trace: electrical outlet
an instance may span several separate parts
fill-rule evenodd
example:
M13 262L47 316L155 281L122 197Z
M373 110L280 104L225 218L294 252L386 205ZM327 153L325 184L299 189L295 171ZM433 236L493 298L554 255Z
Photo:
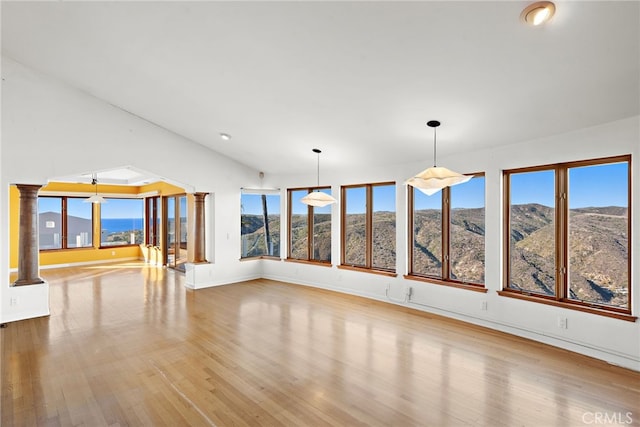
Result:
M111 251L111 255L114 256L115 256L116 252L115 251Z
M561 329L567 329L568 327L568 321L566 317L558 317L558 327Z
M481 304L481 310L486 311L488 310L488 302L486 301L482 301Z
M17 297L11 297L10 300L10 306L16 306L18 305L18 301Z

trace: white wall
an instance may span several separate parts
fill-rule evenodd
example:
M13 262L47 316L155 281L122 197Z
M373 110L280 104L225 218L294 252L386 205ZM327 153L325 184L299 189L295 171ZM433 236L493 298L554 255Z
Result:
M212 263L199 267L199 276L189 276L189 285L194 288L243 280L261 275L260 264L240 262L240 201L239 188L256 179L257 172L182 137L167 131L86 94L38 73L7 58L2 57L2 110L0 183L0 323L48 314L48 286L9 287L9 184L46 184L49 178L130 165L183 184L194 191L212 193L205 199L208 207L206 222L206 253ZM13 298L17 299L17 304L9 304Z
M640 237L640 217L637 213L640 190L638 183L640 150L640 117L624 120L553 137L470 153L455 157L439 159L440 164L462 172L486 172L486 178L486 294L455 288L403 279L402 275L406 273L407 219L405 180L428 165L427 161L403 165L369 169L356 165L348 171L323 170L323 177L331 177L331 182L324 180L323 185L332 184L334 198L339 196L339 185L389 181L397 182L397 278L339 269L340 242L339 205L333 205L332 242L333 264L331 268L290 262L262 261L264 277L314 286L396 303L429 312L435 313L518 335L602 359L612 363L640 371L640 322L630 322L572 310L499 296L502 280L502 240L501 170L506 169L632 153L632 246L632 308L635 316L640 312L640 275L639 271ZM275 185L284 188L310 184L308 176L283 176L277 177ZM558 328L558 317L567 318L568 329ZM412 287L412 296L409 302L405 298L408 287ZM487 304L487 310L482 310L483 301Z

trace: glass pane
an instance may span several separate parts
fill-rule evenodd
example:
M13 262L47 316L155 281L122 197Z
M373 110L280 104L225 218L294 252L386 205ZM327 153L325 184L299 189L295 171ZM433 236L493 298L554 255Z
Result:
M296 191L291 191L291 214L290 223L291 227L290 244L290 257L296 259L308 259L308 206L300 202L301 199L308 194L308 190L300 190Z
M135 244L141 244L143 240L144 208L142 199L115 199L109 198L106 203L100 204L101 218L101 246L113 246Z
M569 298L587 302L627 308L629 303L628 297L629 283L628 271L629 253L628 228L628 181L629 167L626 163L607 164L573 168L569 168L569 294Z
M176 213L175 215L176 207L176 202L175 197L167 197L167 229L166 233L167 245L167 264L170 266L175 267L176 255Z
M375 268L395 271L396 267L396 211L395 204L396 196L395 185L376 186L372 187L373 208L372 213L372 267Z
M278 257L280 256L280 195L262 195L263 201L263 205L266 198L266 210L262 213L268 218L267 225L268 225L265 236L265 241L267 245L267 255Z
M467 283L484 284L485 266L485 176L476 176L466 183L450 187L450 274L452 279Z
M549 295L555 295L555 255L556 251L555 232L555 175L553 170L532 172L516 173L510 175L510 261L510 275L509 288L530 292Z
M280 252L280 195L241 194L241 227L242 257L252 257L266 255L275 256L279 256ZM265 216L267 219L265 227Z
M313 259L320 261L331 261L331 204L324 207L313 207ZM319 191L331 195L331 190L329 189L323 189Z
M88 247L92 247L92 210L93 204L84 202L87 199L71 198L67 198L67 248Z
M146 202L146 212L148 212L148 216L146 219L146 243L150 245L154 245L155 239L154 227L155 203L155 198L147 198L145 204Z
M147 244L155 246L160 246L161 214L161 208L160 197L152 197L146 199L148 216L146 219L147 225L146 236L147 234Z
M62 241L61 237L62 229L62 197L38 197L38 204L39 239L39 249L55 249L62 248Z
M187 205L187 196L183 195L178 197L179 207L179 215L180 219L179 228L179 235L180 237L176 261L176 267L180 264L186 263L188 259L187 246L188 233L187 214L188 210Z
M414 195L413 218L414 227L413 232L413 260L412 273L421 274L438 277L442 277L442 190L430 196L428 196L412 187L410 188Z
M347 188L345 192L346 196L344 201L346 213L346 220L344 226L344 236L345 258L344 263L347 265L366 267L366 187Z
M162 205L160 197L155 197L155 206L156 210L155 215L155 232L153 244L156 246L161 246L161 242L162 218Z

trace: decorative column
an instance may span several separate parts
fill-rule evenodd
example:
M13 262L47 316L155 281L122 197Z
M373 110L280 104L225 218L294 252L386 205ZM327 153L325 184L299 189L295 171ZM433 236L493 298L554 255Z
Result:
M203 263L207 262L205 255L205 207L204 202L205 198L208 193L194 193L194 213L193 230L194 244L193 263Z
M39 270L38 220L37 211L37 194L42 185L29 185L17 184L16 186L20 192L19 201L19 229L18 252L18 277L12 286L18 286L38 284L45 282L38 276Z

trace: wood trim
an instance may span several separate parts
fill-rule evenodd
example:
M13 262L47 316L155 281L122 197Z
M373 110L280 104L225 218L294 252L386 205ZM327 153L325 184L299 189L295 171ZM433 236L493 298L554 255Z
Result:
M511 235L510 198L510 174L505 171L502 172L503 192L502 196L503 208L502 229L503 233L502 240L503 249L502 270L502 288L504 289L509 288L511 267L510 263L511 259L510 248Z
M291 262L304 264L321 266L326 267L331 267L333 266L330 262L326 261L308 260L304 260L292 258L285 258L284 261L287 262Z
M414 223L415 211L414 207L415 205L414 201L415 197L414 193L416 189L412 186L407 185L407 203L408 211L407 220L408 226L407 233L408 237L407 242L407 270L409 274L413 274L414 256L414 246L415 234Z
M355 271L366 273L376 274L391 277L397 277L397 273L395 272L382 270L378 269L346 265L338 265L337 268L340 269Z
M446 286L478 292L487 293L488 289L482 285L476 284L471 284L446 280L443 280L438 278L434 278L414 275L415 274L403 275L403 279L418 281L426 283Z
M447 280L451 278L451 270L450 266L451 260L450 235L451 224L450 221L451 218L450 213L450 207L451 192L450 187L446 187L441 190L442 195L441 202L441 251L442 255L441 264L441 273L443 280Z
M283 261L281 260L283 259L278 256L260 255L261 256L243 257L239 258L240 262L256 260L260 260L265 259L263 260Z
M515 290L500 290L502 291L495 291L501 296L507 297L554 306L608 317L614 318L627 321L634 322L639 318L632 315L584 305L578 304L578 302L560 301L552 298L525 294Z
M551 297L531 296L535 301L547 303L551 302L555 305L598 314L605 313L613 313L615 318L616 313L631 318L632 296L632 277L631 273L632 254L631 215L632 203L632 176L631 154L622 155L530 167L503 170L503 199L504 203L503 236L503 291L508 293L508 296L518 295L519 291L510 288L510 226L511 222L510 213L510 178L512 174L547 171L553 171L555 179L555 202L554 211L556 224L555 229L555 296ZM569 263L570 253L568 245L569 237L569 172L571 168L612 164L613 163L627 163L628 167L627 228L628 243L627 254L627 276L628 280L627 291L627 309L618 309L614 307L599 308L599 305L575 301L568 298L570 284L569 279ZM528 299L530 295L522 293L524 299Z

